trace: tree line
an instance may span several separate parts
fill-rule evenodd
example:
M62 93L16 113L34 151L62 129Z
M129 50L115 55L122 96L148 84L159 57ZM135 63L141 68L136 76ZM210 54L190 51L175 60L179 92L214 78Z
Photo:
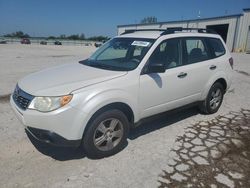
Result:
M4 37L10 37L23 38L30 38L30 36L29 35L22 32L22 31L19 31L9 34L4 35Z
M100 41L105 41L110 39L109 37L100 35L101 36L94 36L86 38L84 34L82 33L83 34L78 35L80 34L69 35L69 36L64 35L64 34L57 37L55 36L49 36L48 39L61 39L76 40L85 40Z
M101 41L105 41L109 39L109 37L100 35L101 36L94 36L86 38L84 34L84 33L80 34L75 34L67 36L68 35L63 34L59 36L40 37L36 37L38 38L53 39L60 39L77 40L84 40ZM4 35L4 37L23 38L30 38L30 34L29 36L28 34L21 31L16 31L18 32L14 32L9 34Z
M80 33L82 34L75 34L67 36L64 34L63 34L59 36L40 37L36 37L38 38L53 39L60 39L77 40L84 40L101 41L105 41L110 39L109 37L100 35L101 36L95 36L87 38L85 37L84 33ZM21 31L18 31L16 32L4 35L4 37L8 37L23 38L30 38L30 36L28 34ZM157 18L154 16L150 16L142 19L140 23L143 24L157 23Z

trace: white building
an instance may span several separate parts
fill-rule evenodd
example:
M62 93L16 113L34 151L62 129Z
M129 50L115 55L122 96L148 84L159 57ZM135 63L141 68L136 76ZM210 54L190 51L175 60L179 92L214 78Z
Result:
M218 17L198 19L190 20L174 21L164 22L160 22L149 24L139 24L119 25L117 26L118 30L118 34L122 34L125 30L138 29L163 29L179 27L186 28L203 28L212 29L222 36L228 47L232 51L239 52L243 52L247 51L250 52L250 8L246 9L243 9L243 13L235 15L230 15Z

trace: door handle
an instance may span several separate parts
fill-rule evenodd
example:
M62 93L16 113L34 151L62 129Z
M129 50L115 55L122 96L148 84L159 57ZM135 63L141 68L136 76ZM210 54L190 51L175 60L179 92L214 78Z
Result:
M187 73L181 72L178 76L179 78L183 78L187 76Z
M212 65L210 66L210 70L215 70L217 67L218 66Z

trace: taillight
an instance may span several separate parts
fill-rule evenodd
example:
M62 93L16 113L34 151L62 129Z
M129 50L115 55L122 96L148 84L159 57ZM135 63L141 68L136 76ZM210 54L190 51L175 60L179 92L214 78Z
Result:
M233 68L234 62L232 56L229 60L230 65L233 70Z

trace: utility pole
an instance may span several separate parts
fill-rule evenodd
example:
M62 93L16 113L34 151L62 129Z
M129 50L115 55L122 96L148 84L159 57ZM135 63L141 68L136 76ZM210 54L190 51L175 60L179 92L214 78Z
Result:
M137 20L135 20L135 28L137 31Z
M197 24L197 28L199 28L199 21L201 17L201 11L199 9L198 15Z

